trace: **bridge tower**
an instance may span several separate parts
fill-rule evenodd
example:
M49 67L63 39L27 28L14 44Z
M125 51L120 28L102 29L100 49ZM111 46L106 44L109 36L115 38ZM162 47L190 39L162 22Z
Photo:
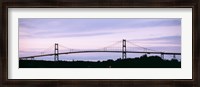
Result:
M59 61L59 57L58 53L59 53L58 47L58 43L55 43L55 44L54 57L54 61Z
M127 40L123 39L122 44L122 59L126 59L126 41Z

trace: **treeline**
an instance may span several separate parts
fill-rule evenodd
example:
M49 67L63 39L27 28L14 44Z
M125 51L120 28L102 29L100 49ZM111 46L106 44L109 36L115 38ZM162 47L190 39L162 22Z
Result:
M176 59L169 60L165 60L158 56L152 56L142 55L144 56L134 58L120 59L114 60L110 59L105 61L95 61L97 62L91 61L51 61L33 60L20 60L19 63L19 68L181 68L181 62Z

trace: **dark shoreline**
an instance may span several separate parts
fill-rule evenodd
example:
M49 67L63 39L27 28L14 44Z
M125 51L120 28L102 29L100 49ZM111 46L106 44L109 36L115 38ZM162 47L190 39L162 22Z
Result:
M170 60L166 60L162 59L158 56L151 56L147 57L146 55L142 55L144 56L133 58L122 59L112 60L111 59L104 61L95 61L97 62L91 61L53 61L35 60L20 60L19 63L19 68L181 68L181 62L175 59Z

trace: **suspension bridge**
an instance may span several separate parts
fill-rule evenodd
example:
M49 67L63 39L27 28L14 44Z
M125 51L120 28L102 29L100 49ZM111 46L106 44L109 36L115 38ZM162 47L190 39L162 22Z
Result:
M74 49L70 48L60 45L57 43L55 43L54 48L54 53L47 53L41 52L41 54L31 56L21 57L18 59L23 60L31 59L47 56L54 56L54 61L59 61L59 55L69 54L86 53L97 53L95 52L104 53L121 53L122 55L122 59L126 59L127 57L127 53L136 53L153 54L158 54L160 55L162 59L164 59L164 55L173 55L173 58L176 58L176 55L181 55L181 53L171 52L167 52L159 51L155 50L140 46L135 44L130 41L128 41L124 39L122 41L118 41L113 44L110 45L102 48L96 49ZM62 52L59 52L59 47L63 47L66 48L66 51ZM117 48L110 48L114 45L116 45L117 44L121 44L121 47ZM134 46L135 47L127 47L127 43L128 43ZM143 50L136 50L136 48L139 48Z

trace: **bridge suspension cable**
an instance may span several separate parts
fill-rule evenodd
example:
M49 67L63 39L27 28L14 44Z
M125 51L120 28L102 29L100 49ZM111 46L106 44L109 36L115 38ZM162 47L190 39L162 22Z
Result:
M144 47L141 46L129 41L126 41L124 38L122 41L118 41L114 43L104 47L99 50L95 49L97 50L92 49L94 50L83 49L77 50L79 49L73 49L59 44L59 46L58 43L55 43L54 48L53 46L54 50L54 53L45 54L30 56L24 57L20 57L20 59L25 59L39 57L46 56L50 56L54 55L55 57L55 61L59 61L59 57L58 56L62 54L66 54L79 53L96 52L115 52L117 53L122 52L122 56L123 54L122 58L126 58L126 53L141 53L156 54L161 54L161 58L164 58L164 55L173 55L174 59L175 57L175 55L181 55L181 53L165 52L160 51L152 49L151 49ZM126 50L127 46L126 47L126 42L134 46L135 48L135 46L146 50L147 51L128 51ZM59 52L58 46L68 49L69 50L71 50L69 52L63 51L65 52ZM110 50L112 49L107 50L107 49L117 45L118 44L120 43L120 48L122 49L118 50L115 49L113 50L114 49ZM53 47L51 46L47 48L42 52L48 51ZM74 51L71 51L72 49ZM101 50L104 49L103 51ZM122 44L122 48L121 46Z
M45 49L41 52L39 53L43 54L50 50L55 46L53 45L49 46L49 47Z
M68 47L67 47L61 44L59 44L59 46L67 49L73 49Z
M133 43L134 42L126 41L130 44L136 46L143 49L147 51L147 50L152 51L158 52L158 50L151 49L144 47L141 46ZM159 50L159 52L160 52L160 51Z
M97 50L103 50L101 49L106 50L107 50L107 49L112 47L122 42L123 41L116 41L115 43L108 45L107 46L96 49Z

